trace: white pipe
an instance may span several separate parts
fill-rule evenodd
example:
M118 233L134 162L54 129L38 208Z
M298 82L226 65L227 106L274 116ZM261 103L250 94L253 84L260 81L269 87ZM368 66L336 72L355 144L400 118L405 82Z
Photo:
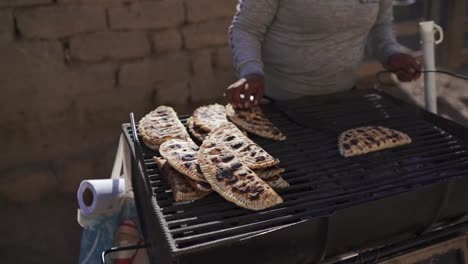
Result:
M433 21L428 21L419 23L423 49L424 57L424 70L435 70L435 44L440 44L443 40L443 32L440 26L436 25ZM424 76L425 98L426 110L433 113L437 114L437 99L436 80L434 72L425 72ZM439 32L440 38L436 41L434 37L436 32Z

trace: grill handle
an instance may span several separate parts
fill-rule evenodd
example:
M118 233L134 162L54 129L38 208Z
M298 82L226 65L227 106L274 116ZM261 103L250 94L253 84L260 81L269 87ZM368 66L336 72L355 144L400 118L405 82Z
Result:
M151 185L149 181L149 177L145 168L143 153L138 137L138 136L135 119L134 114L132 111L130 114L131 131L132 129L133 141L134 149L136 160L136 166L137 171L143 179L147 191L149 196L153 196L153 191L151 187Z

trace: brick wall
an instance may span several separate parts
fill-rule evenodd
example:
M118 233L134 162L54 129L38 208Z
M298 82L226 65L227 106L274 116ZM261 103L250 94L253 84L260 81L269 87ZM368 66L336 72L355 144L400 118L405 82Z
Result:
M235 79L227 42L227 30L235 10L237 0L9 0L0 0L0 117L0 141L2 148L0 156L0 197L10 200L34 200L51 193L63 192L70 193L75 192L82 178L101 178L109 175L120 130L120 123L127 122L129 112L133 111L139 117L161 104L173 105L180 113L190 111L195 105L219 99L227 85Z

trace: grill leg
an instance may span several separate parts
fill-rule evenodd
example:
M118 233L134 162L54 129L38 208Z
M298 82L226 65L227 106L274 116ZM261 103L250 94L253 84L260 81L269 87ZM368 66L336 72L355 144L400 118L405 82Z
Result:
M322 263L325 258L327 253L329 236L329 217L322 218L322 222L321 224L322 226L321 230L323 230L322 237L322 241L323 241L321 250L321 254L320 254L318 259L316 263Z

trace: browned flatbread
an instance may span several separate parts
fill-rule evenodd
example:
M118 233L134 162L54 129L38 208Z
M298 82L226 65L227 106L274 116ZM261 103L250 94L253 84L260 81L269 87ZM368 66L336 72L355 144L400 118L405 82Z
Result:
M182 175L181 173L174 169L162 158L157 157L153 157L159 168L163 176L166 180L172 191L173 196L175 201L178 202L188 201L200 199L210 193L208 192L201 191L192 187L187 180L186 176Z
M141 119L138 126L139 132L143 139L143 141L150 149L158 150L160 145L164 142L168 140L177 138L180 139L189 139L190 137L185 128L179 119L176 112L170 107L164 106L160 106L153 111L148 114Z
M234 109L229 103L226 107L226 113L229 119L235 124L253 134L266 138L278 141L282 141L286 139L286 136L275 126L269 120L263 113L260 107L253 107L249 109Z
M288 182L283 179L280 175L275 175L277 176L270 177L269 179L265 180L266 183L275 190L277 191L286 189L290 186Z
M226 115L226 110L224 106L217 104L211 104L213 105L203 106L196 109L193 114L193 120L195 124L203 130L209 132L221 125L228 122Z
M208 182L196 181L188 177L186 177L189 184L194 188L200 191L207 192L212 192L212 189Z
M276 176L279 175L285 171L285 169L277 166L275 166L267 168L263 169L258 169L253 171L262 179L265 180Z
M360 155L385 149L392 148L412 143L411 137L401 132L391 129L379 126L369 126L367 127L362 127L344 131L339 137L338 143L340 154L345 157L350 157Z
M194 122L193 117L191 117L187 119L187 126L190 132L197 140L202 141L203 141L208 134L210 132L205 131L202 129Z
M198 159L197 161L199 147L192 141L190 140L173 139L165 142L160 146L160 153L163 158L175 169L181 173L196 181L201 181L206 182L205 178L204 178L199 166Z
M143 141L145 145L151 149L155 150L159 150L160 145L158 144L152 143L147 137L143 137Z
M239 206L247 209L256 210L262 210L274 206L283 202L282 198L250 169L244 164L241 161L230 148L216 138L208 136L203 143L199 152L199 160L201 169L205 177L214 190L227 200L234 203Z
M279 160L274 158L269 154L262 148L250 139L243 135L243 134L234 124L229 122L220 126L211 132L208 136L219 141L227 145L245 165L251 169L261 169L271 167L279 163Z

